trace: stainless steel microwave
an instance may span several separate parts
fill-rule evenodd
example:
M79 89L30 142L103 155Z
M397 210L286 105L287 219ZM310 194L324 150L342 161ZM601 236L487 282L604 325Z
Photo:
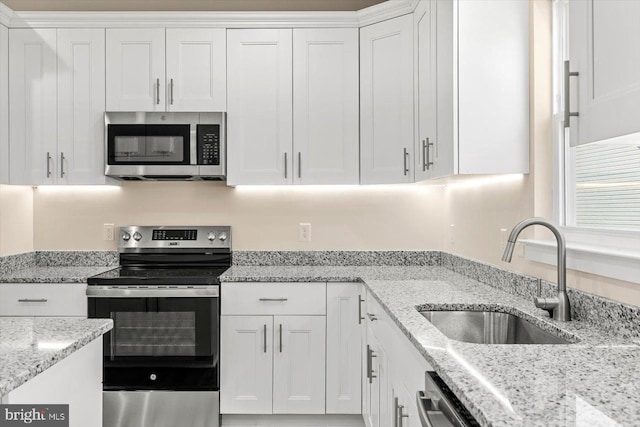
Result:
M226 174L225 113L162 113L130 112L106 112L105 117L105 175L122 180L224 180Z

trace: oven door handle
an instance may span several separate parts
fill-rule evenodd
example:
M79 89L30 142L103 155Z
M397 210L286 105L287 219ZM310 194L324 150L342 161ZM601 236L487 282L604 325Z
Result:
M164 298L168 297L175 298L215 298L219 297L219 286L205 286L190 288L174 288L160 287L140 288L120 287L88 286L86 293L87 297L92 298Z

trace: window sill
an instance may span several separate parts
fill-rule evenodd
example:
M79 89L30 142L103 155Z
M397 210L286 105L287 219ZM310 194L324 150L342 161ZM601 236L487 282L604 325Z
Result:
M640 284L640 250L633 249L629 250L603 247L579 243L567 243L567 268L602 276ZM532 261L553 265L557 264L556 242L543 240L521 240L525 247L525 259Z

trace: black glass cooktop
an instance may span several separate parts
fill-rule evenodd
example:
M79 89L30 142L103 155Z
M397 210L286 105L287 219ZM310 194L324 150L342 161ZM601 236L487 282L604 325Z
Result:
M199 285L215 285L220 283L218 277L228 269L228 267L209 267L187 268L143 268L119 267L88 278L88 285L111 286L136 286L140 285L157 286L176 286Z

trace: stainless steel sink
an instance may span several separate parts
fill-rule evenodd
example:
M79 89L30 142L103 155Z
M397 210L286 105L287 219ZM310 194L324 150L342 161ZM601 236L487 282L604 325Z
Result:
M541 329L523 318L510 314L492 311L420 311L421 314L446 336L451 339L470 343L489 344L570 344L573 342Z

